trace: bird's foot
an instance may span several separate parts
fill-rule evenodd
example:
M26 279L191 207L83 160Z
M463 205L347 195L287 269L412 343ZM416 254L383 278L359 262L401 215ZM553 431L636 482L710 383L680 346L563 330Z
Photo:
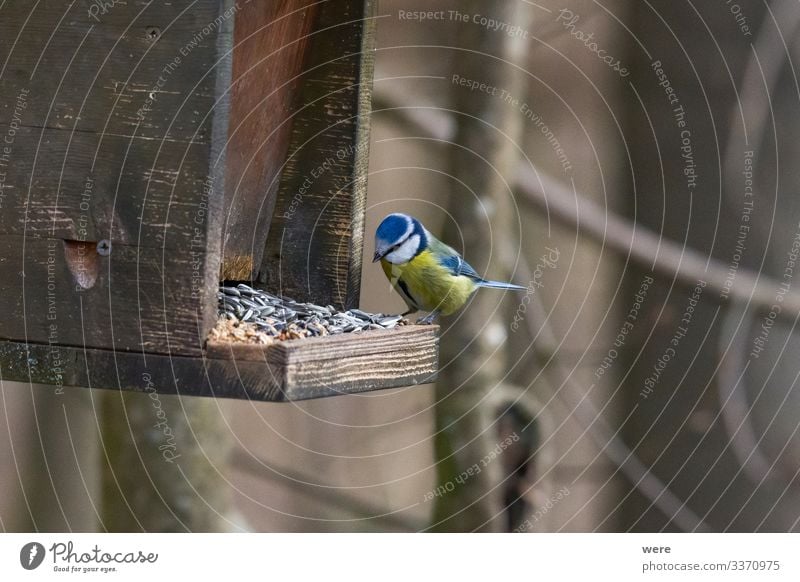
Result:
M417 320L417 324L425 325L429 325L433 324L435 319L438 317L439 313L438 311L433 311L426 316Z

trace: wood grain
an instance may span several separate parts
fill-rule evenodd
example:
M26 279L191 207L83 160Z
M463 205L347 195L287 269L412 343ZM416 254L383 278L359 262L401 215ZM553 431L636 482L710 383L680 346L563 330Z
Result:
M216 319L216 290L209 292L203 274L206 266L201 255L197 257L198 263L186 253L124 245L113 245L110 256L98 256L95 245L83 245L76 251L71 244L61 240L0 235L0 294L4 314L0 321L0 338L13 340L81 347L110 348L168 354L200 354L205 340L208 314L204 306L213 305L212 318ZM82 277L84 273L95 277L90 289L83 285L93 277ZM84 270L79 251L86 252Z
M227 171L226 209L221 280L252 280L261 261L278 189L280 173L288 150L297 81L302 68L317 4L311 0L283 0L266 3L254 2L243 5L236 14Z
M205 357L149 355L138 353L6 342L0 343L0 379L55 385L145 391L152 384L159 393L232 398L279 402L355 393L434 381L438 365L438 326L410 326L402 329L366 332L346 337L313 338L275 344L267 348L240 344L218 344L210 346Z
M370 97L373 73L374 23L373 17L375 5L372 0L344 0L321 4L314 27L315 31L302 78L298 98L303 105L294 116L288 159L284 168L259 278L272 291L302 300L309 300L342 308L357 307L360 286L369 138Z
M232 41L235 7L232 0L199 0L190 4L135 1L114 4L92 18L89 0L29 2L10 0L0 8L0 133L3 137L0 163L0 296L6 309L0 324L0 338L102 349L139 350L165 354L200 354L207 333L217 317L216 291L219 268ZM80 272L80 254L94 249L100 240L111 241L110 256L91 255L90 271Z
M218 97L219 74L217 69L223 56L219 44L230 46L233 16L218 22L233 5L227 0L200 0L191 4L179 2L152 2L133 0L117 3L95 21L87 10L94 2L79 0L69 9L69 2L45 1L34 4L25 0L8 0L0 10L0 64L8 60L0 79L0 123L8 123L12 118L15 100L22 90L29 90L29 100L22 123L34 127L47 127L147 139L209 142L211 129L210 114Z
M416 327L280 343L260 351L244 345L203 346L217 315L216 294L223 245L237 270L230 278L248 278L259 264L278 290L318 302L354 307L358 302L365 203L374 30L372 0L317 3L307 0L236 4L229 0L199 0L189 5L132 0L116 4L92 18L90 0L28 2L8 0L0 10L0 133L14 138L0 160L0 293L6 313L0 324L0 370L2 378L61 385L143 390L153 381L161 392L281 401L429 382L436 373L438 340L435 327ZM95 250L98 240L111 242L108 256ZM294 207L301 186L305 199ZM229 92L233 66L236 82Z
M271 399L283 394L292 400L432 382L438 369L438 326L407 326L390 330L379 330L273 343L267 346L216 343L208 345L207 353L210 358L224 358L236 363L259 362L263 364L272 383L270 390Z
M195 144L136 139L60 129L22 127L16 132L8 167L2 169L5 175L0 217L0 233L90 241L109 240L116 243L158 248L185 248L199 229L201 235L192 246L204 245L207 223L216 193L208 172L213 173L210 144ZM0 137L9 126L0 126Z

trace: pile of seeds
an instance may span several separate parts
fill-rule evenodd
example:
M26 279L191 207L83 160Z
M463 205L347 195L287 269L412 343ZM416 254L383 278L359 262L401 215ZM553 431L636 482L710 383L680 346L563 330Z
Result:
M223 339L228 336L235 340L256 343L269 343L270 339L286 340L379 329L391 329L399 325L407 325L409 321L398 315L372 314L356 309L339 312L332 306L323 307L312 303L301 303L287 298L279 297L243 284L233 287L221 287L218 293L220 320L212 335L217 339Z

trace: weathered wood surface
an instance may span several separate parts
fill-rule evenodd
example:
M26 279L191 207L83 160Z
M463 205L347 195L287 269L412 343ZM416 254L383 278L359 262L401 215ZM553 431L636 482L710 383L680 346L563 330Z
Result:
M95 244L66 243L62 240L0 235L0 294L4 313L0 320L0 337L18 341L59 344L69 346L182 354L200 354L205 340L205 283L201 278L192 282L192 258L185 253L125 245L112 245L111 255L99 256Z
M145 390L144 373L164 392L279 400L307 398L427 382L437 370L436 328L426 327L284 343L259 351L245 345L203 347L217 314L216 293L223 243L235 266L243 248L247 273L228 274L228 278L249 278L262 263L275 291L321 302L354 307L358 302L365 202L374 29L372 0L352 0L319 4L306 0L237 4L229 0L201 0L190 5L133 0L104 7L87 0L73 2L9 0L0 9L0 135L12 138L0 152L0 294L7 314L0 322L0 365L3 378L62 385ZM278 246L264 245L271 219ZM110 242L110 253L96 251L100 240ZM279 219L271 213L276 197ZM233 65L236 83L229 87Z
M0 6L0 187L0 287L9 312L0 323L0 337L14 340L56 342L69 346L199 355L205 336L216 318L216 291L221 233L233 21L236 10L232 0L202 0L189 4L133 0L104 7L87 0L74 2L10 0ZM91 289L75 291L76 276L69 268L67 240L92 246L103 239L112 243L109 257L92 257L99 270ZM58 334L53 338L46 317L50 306L57 311ZM54 297L47 297L48 283L58 289Z
M301 399L381 388L395 387L432 381L438 368L438 339L436 326L408 326L389 331L374 331L275 343L265 347L239 344L209 344L208 357L226 358L236 362L262 362L279 391L288 395L287 399Z
M282 342L265 347L236 344L210 345L205 358L138 354L32 344L0 343L0 379L56 385L145 391L155 386L158 393L222 397L268 401L299 400L426 383L434 380L438 369L438 326L409 326L404 328Z
M318 4L312 0L284 0L280 2L252 2L243 5L236 14L229 136L226 177L226 198L221 280L252 280L261 261L278 189L280 173L288 151L297 84L307 49L312 39L312 27Z
M373 73L374 19L374 0L342 0L321 4L314 27L315 31L306 61L298 97L302 105L294 117L288 160L283 170L259 279L272 291L303 300L349 308L358 305L361 269L369 138L370 97Z
M163 144L157 140L133 140L128 138L65 130L23 127L16 131L8 168L0 168L5 174L0 216L0 233L89 241L110 240L115 243L136 245L141 247L183 249L193 239L198 228L202 236L196 243L204 243L213 184L209 179L209 144ZM5 135L9 126L0 125L0 136Z
M0 122L8 123L13 115L14 101L21 91L29 90L29 103L23 116L24 125L103 133L140 139L210 141L211 122L206 116L218 97L218 61L225 56L219 48L230 47L233 17L222 18L233 5L229 0L201 0L193 3L134 0L116 3L104 13L90 14L89 9L96 2L81 0L73 3L55 0L32 3L26 0L8 0L0 9Z

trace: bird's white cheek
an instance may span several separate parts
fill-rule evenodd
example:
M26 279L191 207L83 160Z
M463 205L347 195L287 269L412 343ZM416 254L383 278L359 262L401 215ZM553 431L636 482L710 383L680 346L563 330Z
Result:
M416 255L419 248L420 240L419 235L413 235L408 239L399 247L385 256L385 259L391 263L396 264L400 264L408 262Z

